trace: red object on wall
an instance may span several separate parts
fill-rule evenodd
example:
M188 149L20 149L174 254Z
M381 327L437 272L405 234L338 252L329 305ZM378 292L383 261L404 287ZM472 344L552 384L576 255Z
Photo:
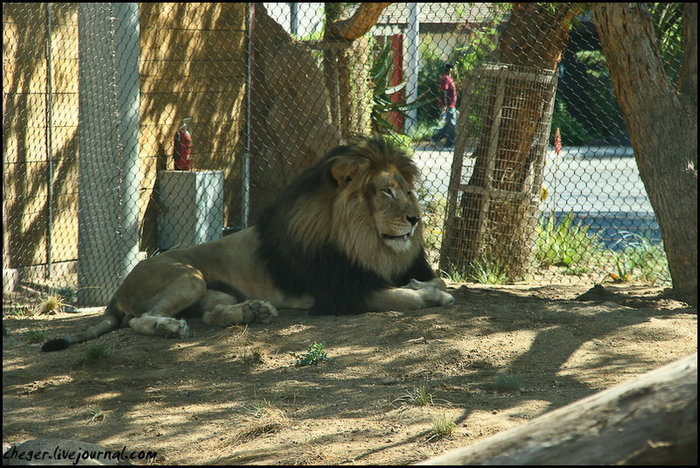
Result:
M393 65L392 70L392 77L390 86L395 86L399 84L403 81L403 34L395 34L392 38ZM392 110L392 122L397 131L403 129L403 114ZM404 90L402 90L391 95L392 102L396 102L403 98Z
M556 128L554 143L554 148L557 155L559 154L562 148L562 143L560 129Z
M188 121L192 119L183 119L180 127L175 136L174 154L175 170L192 170L191 148L192 150L191 136L187 128Z

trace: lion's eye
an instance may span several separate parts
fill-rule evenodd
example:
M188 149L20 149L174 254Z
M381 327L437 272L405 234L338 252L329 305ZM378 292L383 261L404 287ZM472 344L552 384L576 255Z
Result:
M382 189L381 192L391 198L395 197L394 196L393 191L390 189Z

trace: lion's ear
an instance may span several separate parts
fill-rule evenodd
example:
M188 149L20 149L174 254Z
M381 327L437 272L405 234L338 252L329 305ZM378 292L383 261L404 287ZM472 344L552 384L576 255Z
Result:
M362 162L355 158L341 157L335 160L331 165L330 171L332 176L335 180L339 187L343 188L353 179L362 166Z

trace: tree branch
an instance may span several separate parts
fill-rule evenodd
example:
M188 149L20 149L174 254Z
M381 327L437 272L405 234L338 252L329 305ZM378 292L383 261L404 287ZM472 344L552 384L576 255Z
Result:
M359 7L351 17L347 19L335 22L332 26L334 37L341 38L350 41L357 39L367 33L371 27L375 25L384 9L392 3L361 3Z

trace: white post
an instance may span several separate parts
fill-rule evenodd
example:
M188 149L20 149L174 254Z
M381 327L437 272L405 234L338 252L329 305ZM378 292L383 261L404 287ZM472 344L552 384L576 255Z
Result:
M419 47L419 3L415 2L410 2L409 7L408 28L406 34L406 56L404 61L406 64L406 94L408 103L413 102L418 96ZM416 123L416 118L417 110L409 110L405 125L405 131L409 131Z
M105 305L123 279L138 261L138 205L140 181L138 137L139 113L139 12L137 3L80 3L79 8L79 223L78 301L82 305Z

